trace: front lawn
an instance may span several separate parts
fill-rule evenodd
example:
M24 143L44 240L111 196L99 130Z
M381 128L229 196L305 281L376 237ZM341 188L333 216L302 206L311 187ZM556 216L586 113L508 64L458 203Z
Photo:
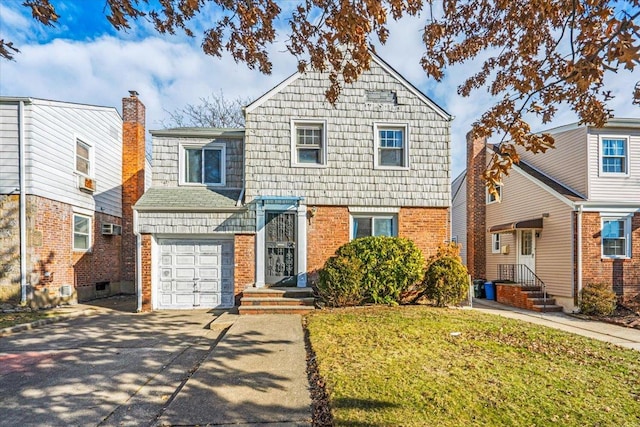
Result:
M378 426L617 426L640 426L640 353L550 329L496 316L471 311L412 306L391 308L385 307L361 308L317 312L307 317L310 344L316 355L320 375L325 380L334 419L337 425Z

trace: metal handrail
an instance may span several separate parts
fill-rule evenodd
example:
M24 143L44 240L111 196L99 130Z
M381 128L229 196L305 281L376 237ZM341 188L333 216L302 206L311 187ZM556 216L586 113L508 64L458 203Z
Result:
M539 287L543 293L543 306L546 310L547 295L545 283L526 265L522 264L497 264L497 272L498 280L503 281L510 281L522 286L533 287Z

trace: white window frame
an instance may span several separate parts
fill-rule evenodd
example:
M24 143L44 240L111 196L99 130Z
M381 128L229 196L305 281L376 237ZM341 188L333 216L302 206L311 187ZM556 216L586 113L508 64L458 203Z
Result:
M410 148L410 131L408 123L390 123L376 122L374 125L374 169L391 170L410 170L409 156ZM379 152L380 148L380 130L386 130L384 129L395 130L402 130L404 135L403 144L403 162L402 166L380 165Z
M500 203L502 200L503 194L502 189L503 185L496 185L496 189L498 193L498 198L497 198L492 194L491 193L487 187L486 189L486 204L489 205L495 203Z
M226 185L226 145L223 143L210 142L210 143L200 145L196 144L181 144L179 154L179 185L184 186L207 187L222 187ZM221 151L221 183L201 183L187 182L185 177L186 171L186 160L187 162L186 150L216 150ZM204 169L204 161L202 166Z
M497 254L501 253L501 242L500 233L492 233L491 243L492 247L492 252L493 254Z
M78 213L74 212L72 216L72 224L71 231L72 247L74 252L90 252L92 247L93 241L93 219L91 216ZM87 248L77 248L75 245L75 235L76 237L75 225L76 217L83 218L88 220L88 227L89 231L86 235L88 238L88 244ZM85 235L86 234L81 233L77 233L81 235Z
M327 167L327 120L296 119L291 119L291 167L318 168L323 168ZM321 126L321 132L320 157L320 163L309 163L299 162L297 139L297 129L300 127L305 127L305 125L311 127Z
M599 170L600 176L609 177L629 177L629 136L611 135L599 135ZM624 172L604 172L604 163L603 161L605 157L615 157L613 156L604 156L604 140L623 140L625 153L624 160Z
M601 214L601 239L601 255L603 259L628 259L632 257L631 248L632 248L631 241L631 215L624 216L612 214ZM604 223L607 221L624 221L623 239L625 240L625 255L606 255L604 252L604 241L605 239L602 233L604 229Z
M74 173L81 176L90 177L94 177L94 150L92 145L87 142L86 138L79 136L75 136L74 139L73 151L74 151L73 163L73 167ZM88 163L88 169L87 174L77 169L78 145L80 143L88 148L88 159L86 159Z
M350 240L355 240L355 219L370 219L373 221L376 219L382 219L391 220L391 237L398 237L398 215L394 213L354 213L350 215L350 230L349 232ZM374 231L374 225L372 222L372 232ZM374 237L374 234L370 235Z

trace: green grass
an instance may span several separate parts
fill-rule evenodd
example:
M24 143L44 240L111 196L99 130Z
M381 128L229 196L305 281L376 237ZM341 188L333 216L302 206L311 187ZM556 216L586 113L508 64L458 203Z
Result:
M325 381L336 425L367 426L584 426L640 426L640 353L570 334L513 320L472 311L413 307L379 307L317 312L307 317L307 326L312 347L316 354L319 372ZM451 332L460 332L460 336L452 336Z
M40 310L38 311L27 312L9 313L0 313L0 329L20 324L33 322L34 321L50 317L54 317L60 314L60 312L53 310Z

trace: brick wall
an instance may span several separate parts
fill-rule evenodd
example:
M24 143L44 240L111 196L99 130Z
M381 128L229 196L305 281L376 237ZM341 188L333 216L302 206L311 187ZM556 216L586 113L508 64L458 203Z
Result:
M486 278L486 211L485 207L486 201L486 187L482 175L486 167L486 139L473 139L470 132L467 136L467 174L466 178L467 210L467 267L472 278Z
M133 232L133 214L132 207L144 193L145 170L145 107L133 93L129 98L123 98L123 117L122 188L122 255L123 280L134 282L136 275L135 269L136 261L136 238Z
M603 259L601 245L601 220L600 213L582 213L582 236L583 242L582 247L583 253L582 257L583 263L583 286L590 283L602 282L610 284L616 293L626 299L640 294L640 212L634 215L631 226L632 258L628 259Z
M234 242L234 256L235 260L234 279L234 288L235 304L238 305L241 295L245 288L255 283L255 235L251 234L236 234Z
M317 280L317 270L321 269L328 258L334 255L337 249L350 240L350 215L347 206L317 206L314 217L309 217L307 227L307 266L310 284ZM426 258L435 253L437 246L445 241L449 237L448 222L448 208L401 208L398 217L398 236L413 240L423 253Z
M19 216L19 195L0 195L0 301L19 301L21 296L20 283L20 239Z
M65 284L72 285L79 295L93 295L92 291L83 292L87 288L95 289L96 282L108 282L118 286L121 279L121 270L120 257L122 236L102 236L101 231L102 223L121 224L120 218L96 212L92 218L91 251L73 251L73 210L71 205L36 196L27 196L27 266L29 273L27 280L33 287L35 305L57 304L60 287ZM75 293L71 299L76 299Z
M141 240L141 280L142 304L141 311L145 312L149 312L152 310L151 297L151 279L152 265L151 258L152 250L151 246L152 238L150 234L141 234L140 238Z

